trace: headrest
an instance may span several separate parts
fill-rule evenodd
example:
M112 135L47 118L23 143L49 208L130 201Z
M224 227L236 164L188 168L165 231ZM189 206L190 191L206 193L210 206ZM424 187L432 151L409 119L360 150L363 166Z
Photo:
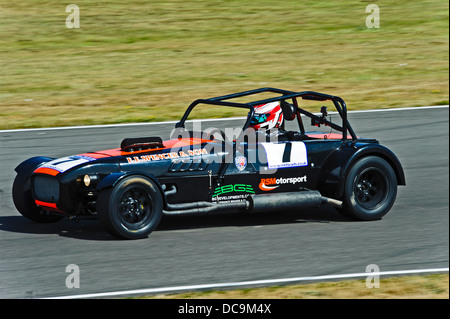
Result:
M294 105L293 105L289 103L284 100L279 101L281 102L280 105L282 109L284 117L287 121L291 121L295 119L296 114Z

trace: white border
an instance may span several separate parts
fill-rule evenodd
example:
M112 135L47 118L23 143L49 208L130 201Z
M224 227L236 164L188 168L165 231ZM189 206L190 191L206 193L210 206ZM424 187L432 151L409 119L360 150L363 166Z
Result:
M133 123L111 124L94 125L74 126L56 127L40 128L18 129L0 130L0 133L30 132L37 131L65 130L78 129L105 128L123 127L130 126L160 125L161 124L175 124L179 121L168 121L164 122L153 122ZM436 106L407 107L401 108L380 109L368 110L358 110L348 111L348 113L364 113L381 112L398 111L417 110L430 109L449 108L449 105L438 105ZM244 117L232 117L230 118L208 119L192 120L197 121L207 122L229 120L238 120ZM333 114L338 112L328 112Z
M224 283L179 286L155 288L131 290L97 293L74 295L44 298L41 299L74 299L97 298L104 298L133 295L151 295L161 293L171 293L187 291L223 288L232 288L265 285L311 281L335 280L353 278L373 276L388 276L414 274L430 273L449 272L449 268L433 268L429 269L404 270L394 271L370 272L345 274L302 277L260 280Z

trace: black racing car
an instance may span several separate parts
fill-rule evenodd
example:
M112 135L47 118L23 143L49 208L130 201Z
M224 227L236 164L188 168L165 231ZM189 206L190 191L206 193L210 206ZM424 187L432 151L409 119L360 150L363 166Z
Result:
M405 176L401 165L395 154L374 139L358 138L348 121L346 103L339 97L310 91L296 92L272 88L263 88L219 97L195 100L188 108L168 141L158 137L125 138L119 148L75 155L57 159L46 157L33 157L21 163L15 170L17 174L13 186L13 200L18 211L24 216L36 222L54 222L64 217L75 218L97 218L108 232L122 238L133 239L146 237L157 227L163 214L205 214L219 212L257 212L300 209L329 205L336 207L339 212L357 220L376 220L385 215L393 206L397 192L397 185L405 185ZM242 108L249 114L243 121L243 127L231 136L221 129L199 132L188 130L186 124L191 111L200 105ZM282 117L281 126L269 131L252 130L255 123L267 120L266 114L259 114L255 110L269 104L280 106ZM300 100L326 102L335 106L340 121L331 121L326 107L321 108L320 113L313 114L298 106ZM314 127L326 127L336 133L305 130L305 118ZM296 125L296 130L287 130L285 122ZM252 98L250 102L238 102L244 98ZM261 99L261 94L270 96Z

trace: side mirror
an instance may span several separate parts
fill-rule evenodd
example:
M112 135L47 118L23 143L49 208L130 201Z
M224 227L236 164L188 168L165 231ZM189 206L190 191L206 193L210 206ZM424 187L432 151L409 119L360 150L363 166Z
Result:
M314 126L320 127L321 124L324 124L327 116L328 115L327 108L326 106L322 106L320 110L320 113L323 115L319 118L320 117L311 118L311 125Z

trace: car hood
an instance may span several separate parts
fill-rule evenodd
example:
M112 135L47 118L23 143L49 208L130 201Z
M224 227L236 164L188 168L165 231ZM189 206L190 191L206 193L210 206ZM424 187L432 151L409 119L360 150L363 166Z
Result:
M58 158L42 164L33 172L36 173L40 173L54 176L72 169L102 161L108 158L117 158L118 164L127 158L129 162L131 158L136 158L143 155L166 153L172 149L178 149L183 147L205 143L211 141L198 138L184 138L182 139L175 139L164 141L162 142L163 147L142 150L130 152L124 151L121 148L98 151L84 153L60 158Z

